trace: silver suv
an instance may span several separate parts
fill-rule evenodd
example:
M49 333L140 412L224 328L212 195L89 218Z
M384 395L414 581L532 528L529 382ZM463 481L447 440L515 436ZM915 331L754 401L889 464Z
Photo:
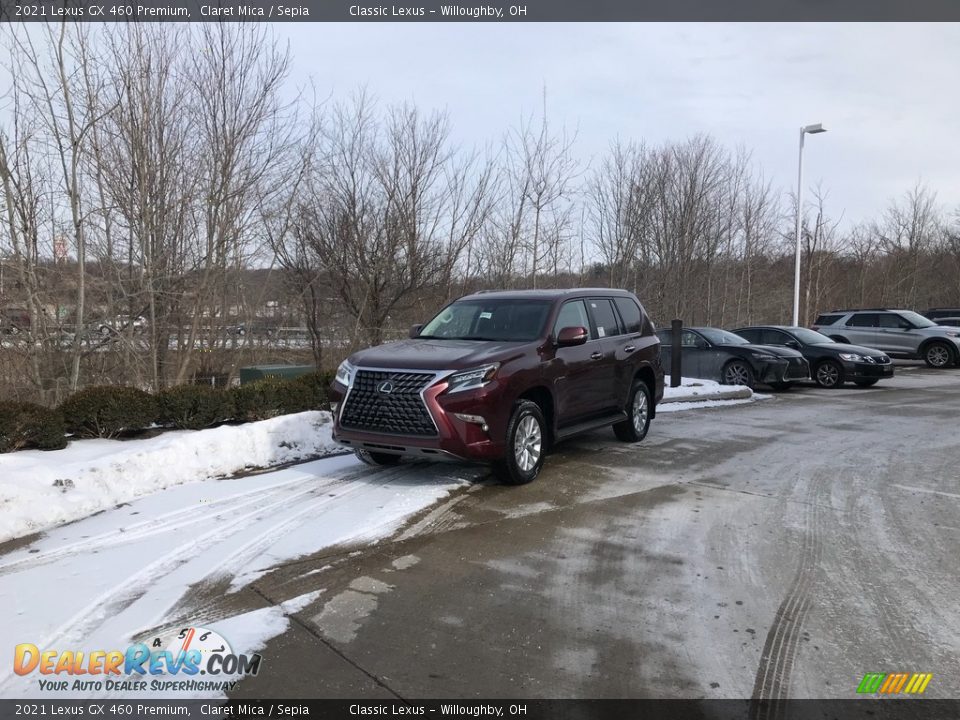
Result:
M816 330L839 342L856 344L879 349L893 356L923 359L929 367L941 368L960 363L960 329L941 326L913 311L896 309L872 308L856 310L835 310L818 316L812 329Z

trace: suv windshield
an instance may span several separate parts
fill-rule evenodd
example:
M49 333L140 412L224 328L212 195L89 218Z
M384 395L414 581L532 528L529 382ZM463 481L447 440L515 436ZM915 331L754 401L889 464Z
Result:
M445 308L434 318L422 328L419 337L429 339L492 341L514 342L532 341L544 336L546 322L551 306L551 301L537 300L502 299L498 300L472 299L453 303Z
M717 345L735 345L748 344L749 341L742 337L733 333L724 330L709 328L703 328L698 331L711 343Z
M937 325L927 318L913 311L899 311L898 314L905 319L911 322L915 327L920 328L933 327Z

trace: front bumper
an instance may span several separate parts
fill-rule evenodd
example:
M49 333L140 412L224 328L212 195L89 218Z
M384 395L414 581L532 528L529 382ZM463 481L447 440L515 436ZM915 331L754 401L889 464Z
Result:
M877 379L890 378L894 376L894 366L891 360L886 363L866 362L855 362L840 360L844 368L845 378L849 380L860 379Z
M484 387L448 395L443 394L448 387L444 381L430 385L422 391L423 402L436 428L436 432L428 436L418 436L345 427L342 422L349 389L335 380L330 389L331 401L338 406L334 414L333 440L347 447L382 453L441 460L445 459L488 462L502 457L510 404L502 400L504 388L495 379ZM462 419L458 415L475 416L484 420L483 424Z
M758 370L758 381L766 384L792 382L809 379L810 371L808 362L803 358L777 358L776 360L766 361Z

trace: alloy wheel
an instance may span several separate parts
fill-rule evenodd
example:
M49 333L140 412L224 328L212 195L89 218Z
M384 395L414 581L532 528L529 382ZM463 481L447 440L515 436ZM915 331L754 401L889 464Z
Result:
M639 434L643 433L646 426L648 413L647 398L646 393L639 390L635 392L632 410L632 418L634 430Z
M732 363L727 369L725 378L727 383L731 385L749 385L750 374L748 369L743 363Z
M940 345L933 345L927 352L927 359L930 365L934 367L944 367L949 363L950 359L949 351L944 347Z
M835 385L839 382L839 369L832 363L824 363L819 366L817 370L817 379L820 384L827 387L831 387Z
M522 419L515 433L514 440L514 453L517 465L523 472L530 472L538 463L542 450L542 431L540 425L535 417L528 415Z

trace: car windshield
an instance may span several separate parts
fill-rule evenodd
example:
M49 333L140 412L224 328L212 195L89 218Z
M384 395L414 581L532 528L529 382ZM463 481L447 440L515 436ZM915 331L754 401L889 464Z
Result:
M935 327L936 323L917 313L912 311L899 311L898 314L918 328Z
M737 345L748 344L748 340L731 332L713 328L703 328L698 331L711 343L717 345Z
M790 331L797 340L806 345L818 344L835 343L832 339L827 336L815 331L803 328L797 328Z
M422 328L419 337L431 339L516 342L531 341L544 336L547 318L551 305L551 301L507 299L498 300L472 299L456 302L448 306Z

